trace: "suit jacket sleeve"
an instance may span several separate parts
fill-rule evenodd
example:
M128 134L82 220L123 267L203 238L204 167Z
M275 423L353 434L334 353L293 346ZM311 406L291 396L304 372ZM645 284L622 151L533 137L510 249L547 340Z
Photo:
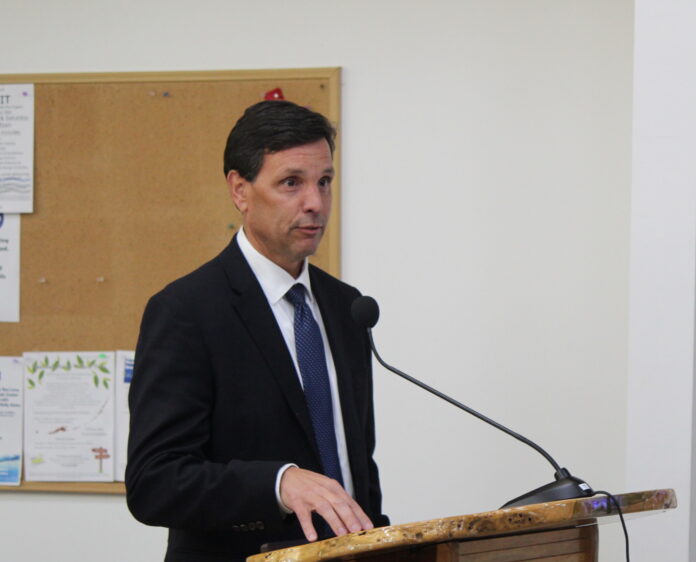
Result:
M126 473L127 499L129 508L137 519L147 524L178 528L209 530L224 529L251 521L262 521L267 530L284 525L274 492L275 476L285 460L211 462L208 452L211 429L211 412L216 396L211 359L198 325L189 311L172 293L165 290L151 299L145 310L136 354L135 369L130 391L131 427L129 439L129 460Z

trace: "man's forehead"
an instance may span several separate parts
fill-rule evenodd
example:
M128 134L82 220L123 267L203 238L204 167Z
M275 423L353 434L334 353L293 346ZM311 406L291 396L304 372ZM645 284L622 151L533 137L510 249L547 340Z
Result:
M317 173L318 169L323 174L334 174L333 157L328 144L324 138L317 141L277 151L266 151L264 154L261 169L271 169L275 172L298 174Z

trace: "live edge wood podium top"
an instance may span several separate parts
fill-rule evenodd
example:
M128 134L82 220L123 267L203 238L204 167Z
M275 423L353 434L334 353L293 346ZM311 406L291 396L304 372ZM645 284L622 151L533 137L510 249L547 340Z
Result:
M449 543L455 541L471 541L489 537L517 535L551 529L572 528L595 524L599 518L617 516L617 511L606 496L591 497L502 509L478 514L464 515L378 528L301 546L278 550L249 557L247 562L308 562L352 559L377 556L381 554L441 543ZM660 511L677 508L676 494L670 489L665 489L615 495L625 514Z

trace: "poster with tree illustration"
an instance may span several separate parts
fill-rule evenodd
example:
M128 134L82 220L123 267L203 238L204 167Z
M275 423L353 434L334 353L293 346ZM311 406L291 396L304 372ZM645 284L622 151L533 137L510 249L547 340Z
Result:
M113 448L114 444L114 384L115 354L111 352L33 352L24 354L25 431L24 438L25 480L30 481L112 481L114 477Z

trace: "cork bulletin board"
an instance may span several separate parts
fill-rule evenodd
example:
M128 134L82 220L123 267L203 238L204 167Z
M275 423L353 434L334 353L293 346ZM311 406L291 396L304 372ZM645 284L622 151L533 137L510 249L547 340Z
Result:
M242 222L229 197L223 171L222 155L228 132L247 106L262 100L266 93L280 87L285 98L325 114L334 125L339 126L340 68L283 70L45 75L0 75L0 83L35 83L35 213L21 216L21 296L20 323L0 323L0 355L19 355L28 351L49 351L134 349L141 316L147 299L169 282L219 254ZM331 222L313 262L336 276L340 273L340 183L336 181ZM19 489L123 492L122 483L23 483ZM334 162L340 179L340 138Z

